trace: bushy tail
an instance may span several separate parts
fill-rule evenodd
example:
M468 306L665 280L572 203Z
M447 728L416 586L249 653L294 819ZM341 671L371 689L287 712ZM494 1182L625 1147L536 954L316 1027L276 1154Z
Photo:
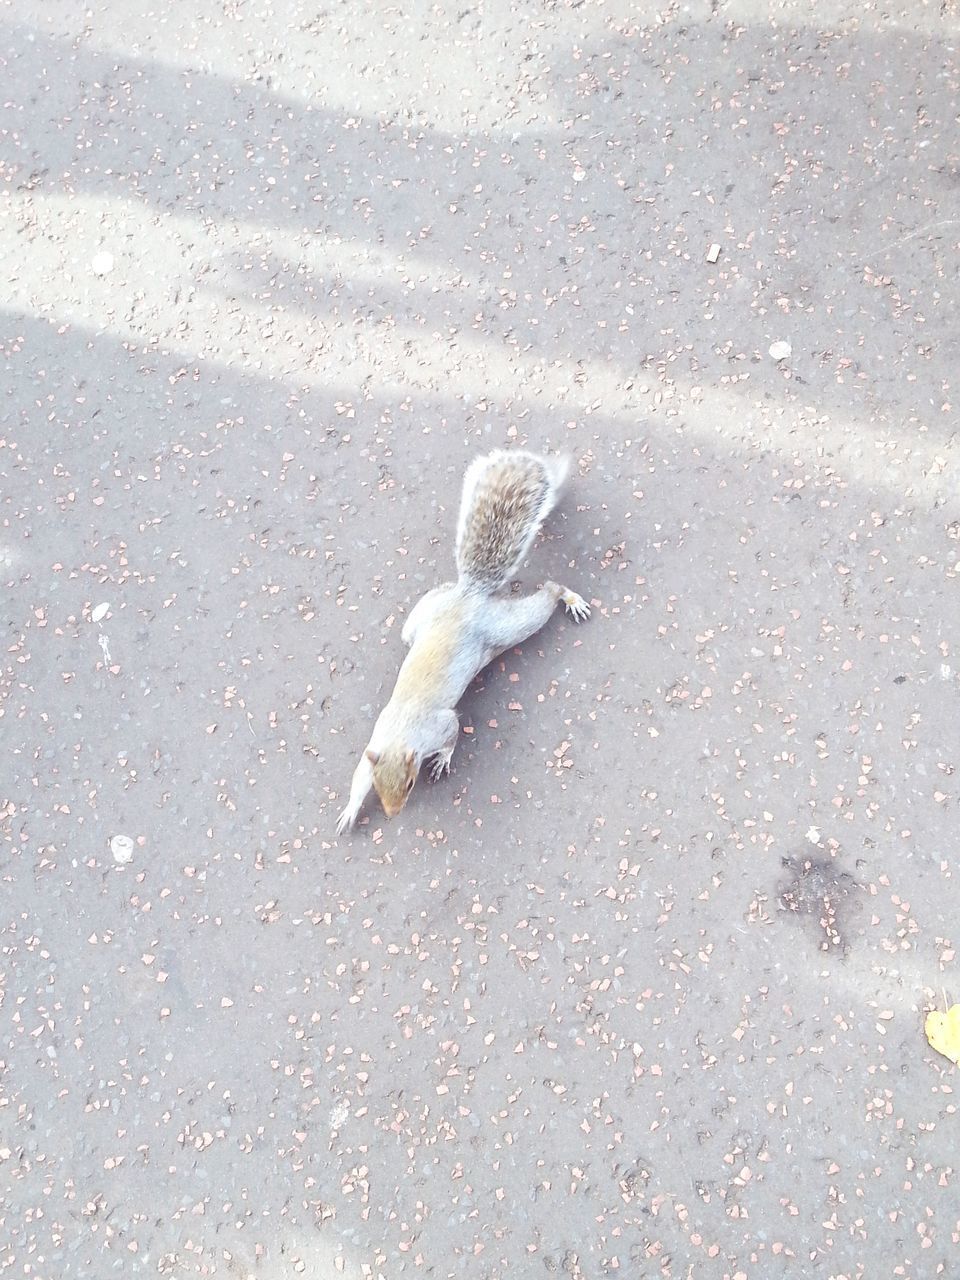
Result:
M547 458L522 450L499 450L474 460L465 474L456 540L456 562L461 581L491 594L505 587L515 575L526 557L542 523L557 501L569 468L569 459L565 457Z

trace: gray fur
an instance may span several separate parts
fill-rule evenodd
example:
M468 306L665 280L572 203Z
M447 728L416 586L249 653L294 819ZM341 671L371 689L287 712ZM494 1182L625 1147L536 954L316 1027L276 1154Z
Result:
M456 544L459 580L429 591L410 612L401 633L408 650L390 700L377 719L369 743L354 772L349 797L337 823L338 835L351 828L371 787L376 787L388 816L399 812L422 764L432 758L435 778L449 769L458 737L457 703L475 675L498 654L528 638L544 625L558 604L563 604L576 623L590 616L590 605L573 590L551 581L531 595L520 598L496 598L522 564L543 521L556 502L569 467L567 458L547 459L522 450L494 452L476 460L465 475Z
M520 569L544 520L557 501L569 465L567 459L547 459L523 450L498 450L474 460L465 475L456 541L456 561L461 584L492 594L504 589Z

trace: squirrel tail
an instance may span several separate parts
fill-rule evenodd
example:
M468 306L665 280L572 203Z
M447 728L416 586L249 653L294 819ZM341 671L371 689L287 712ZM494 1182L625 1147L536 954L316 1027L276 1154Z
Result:
M464 480L456 542L456 563L461 582L491 594L505 587L515 575L526 557L543 521L557 502L569 469L569 457L546 458L523 450L498 450L475 460L467 470Z

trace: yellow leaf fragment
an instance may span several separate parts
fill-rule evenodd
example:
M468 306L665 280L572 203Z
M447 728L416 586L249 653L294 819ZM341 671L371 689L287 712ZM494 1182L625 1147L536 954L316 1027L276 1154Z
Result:
M946 1012L932 1011L926 1017L924 1027L927 1039L932 1048L948 1058L956 1064L960 1065L960 1004L954 1004Z

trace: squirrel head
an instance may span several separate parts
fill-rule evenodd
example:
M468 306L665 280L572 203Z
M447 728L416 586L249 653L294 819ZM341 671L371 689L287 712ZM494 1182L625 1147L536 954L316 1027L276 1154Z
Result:
M402 745L388 747L381 752L367 750L366 754L373 768L374 785L388 819L394 817L402 810L417 779L419 768L415 752Z

